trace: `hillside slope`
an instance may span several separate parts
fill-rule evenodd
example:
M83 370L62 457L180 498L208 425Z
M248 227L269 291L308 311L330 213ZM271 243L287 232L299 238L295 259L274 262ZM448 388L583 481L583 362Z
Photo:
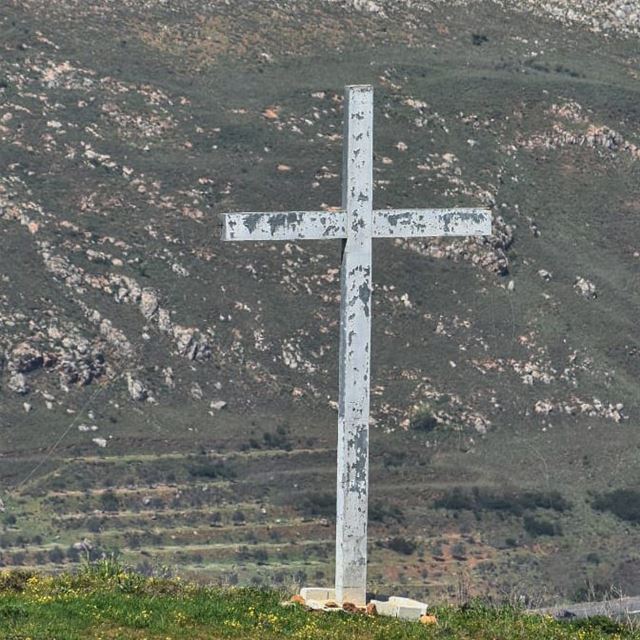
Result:
M614 585L629 593L640 590L636 494L638 479L638 318L640 139L638 13L629 3L353 2L220 3L9 0L0 10L0 364L0 474L4 500L3 563L52 567L113 547L146 568L161 564L230 582L327 582L331 581L337 378L339 242L222 245L215 233L220 211L330 208L339 204L343 85L367 82L375 84L375 207L487 205L495 212L495 236L485 240L438 242L378 240L374 247L374 309L371 470L371 588L445 598L463 590L548 601Z

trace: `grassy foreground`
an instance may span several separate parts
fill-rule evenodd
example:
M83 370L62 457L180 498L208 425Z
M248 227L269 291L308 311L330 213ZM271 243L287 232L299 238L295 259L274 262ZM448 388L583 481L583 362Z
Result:
M105 562L86 568L77 575L44 576L21 571L0 573L0 639L31 640L118 639L146 639L157 638L162 640L235 638L268 640L273 638L386 640L424 638L499 639L640 638L639 631L602 619L573 623L559 623L548 617L529 616L510 608L492 608L477 604L462 608L438 608L433 610L439 622L431 626L357 614L307 612L302 606L281 607L282 594L272 591L249 589L219 589L184 583L179 580L148 578L127 571L115 563Z

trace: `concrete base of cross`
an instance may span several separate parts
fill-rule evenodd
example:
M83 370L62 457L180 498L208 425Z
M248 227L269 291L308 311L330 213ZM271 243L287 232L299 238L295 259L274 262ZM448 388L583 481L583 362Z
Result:
M376 614L407 620L418 620L427 612L427 604L408 598L392 596L386 601L371 600L367 606L375 605ZM335 598L336 594L335 589L325 588L304 588L300 590L300 595L306 606L312 609L317 610L331 611L342 610L342 605L336 602Z

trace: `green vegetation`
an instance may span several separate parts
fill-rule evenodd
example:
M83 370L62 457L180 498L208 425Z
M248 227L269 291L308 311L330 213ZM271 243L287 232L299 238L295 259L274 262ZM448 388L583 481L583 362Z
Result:
M397 536L390 539L386 544L388 548L397 553L405 555L412 555L415 551L417 547L415 541L405 538L401 536Z
M640 524L640 491L629 489L622 489L613 491L599 496L593 503L593 508L602 511L610 511L618 517L629 522Z
M65 574L54 577L21 571L0 573L0 632L3 638L29 638L33 640L127 639L138 638L169 640L239 638L246 640L289 638L303 640L324 639L341 640L484 639L559 640L579 638L583 640L640 638L640 633L627 626L602 618L570 623L558 622L549 617L531 616L512 608L493 608L476 602L460 608L449 607L433 609L438 623L430 625L359 614L309 612L299 605L284 607L280 604L287 596L276 591L247 588L225 590L183 582L177 579L148 578L125 569L116 562L107 560L86 567L75 575Z
M476 512L487 510L500 511L519 516L526 510L542 508L552 510L561 513L570 509L570 504L558 491L538 492L521 492L515 491L503 492L488 491L475 487L469 491L460 488L456 488L443 494L440 498L436 499L434 504L435 508L443 508L455 510L470 510Z
M560 525L545 519L539 518L532 516L525 516L523 520L525 530L531 535L535 537L544 535L553 536L562 535L562 529Z
M291 585L306 572L307 584L332 582L334 549L336 410L340 242L221 244L216 234L217 213L235 210L316 209L340 205L342 94L345 83L375 84L375 208L494 204L497 236L487 243L376 240L370 448L370 588L441 602L454 600L460 576L468 576L470 593L504 600L516 592L542 604L571 599L587 583L619 588L626 594L640 593L640 527L633 525L635 497L608 492L638 485L640 398L637 328L640 153L640 93L637 38L606 35L512 8L521 2L316 2L165 2L33 0L0 2L0 374L0 500L0 566L55 573L118 548L125 562L148 574L163 565L175 574L219 585ZM131 294L136 288L153 290L172 323L208 336L211 358L191 360L175 336L144 315ZM50 364L26 373L30 394L10 392L9 376L22 358L10 354L24 341ZM154 402L133 401L127 388L126 371L138 376ZM418 545L410 555L395 551L384 543L399 536ZM577 276L592 282L598 296L586 298L574 288ZM124 350L96 317L126 335L133 351ZM81 270L64 279L57 269L66 259ZM374 4L388 7L383 16L363 9Z
M411 419L410 425L411 429L427 433L431 432L437 427L438 423L436 416L433 409L429 403L423 403L418 407L417 407Z

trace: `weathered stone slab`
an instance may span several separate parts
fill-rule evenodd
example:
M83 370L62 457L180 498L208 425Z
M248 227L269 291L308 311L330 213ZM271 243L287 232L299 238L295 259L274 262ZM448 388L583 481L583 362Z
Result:
M336 597L335 589L329 588L301 588L300 595L306 602L313 601L323 602L330 601L335 601Z
M372 600L370 604L374 604L379 615L394 617L405 620L419 620L421 616L426 614L427 608L427 604L419 601L408 598L392 596L388 601L384 601Z

